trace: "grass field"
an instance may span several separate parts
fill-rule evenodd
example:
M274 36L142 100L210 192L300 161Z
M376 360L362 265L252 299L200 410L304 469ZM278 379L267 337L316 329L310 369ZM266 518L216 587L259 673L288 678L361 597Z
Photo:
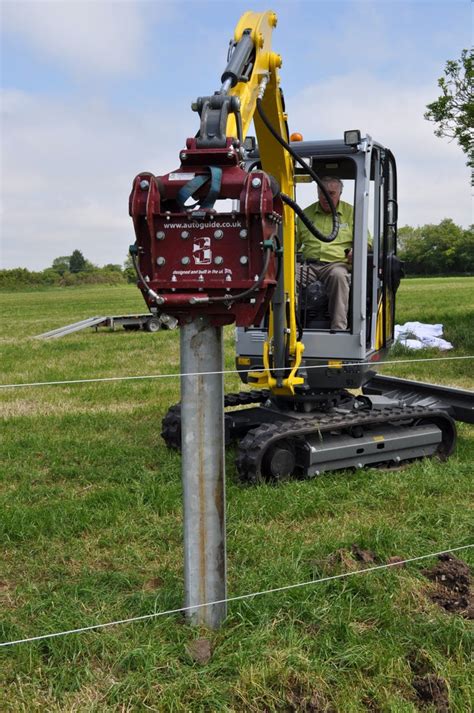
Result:
M470 711L472 699L469 659L473 632L467 617L447 611L431 600L437 586L424 574L436 559L229 604L228 618L220 631L211 633L186 626L180 615L1 649L1 711L394 711ZM3 389L3 463L0 484L0 529L3 551L0 573L1 641L6 641L179 607L183 600L180 457L164 447L159 436L161 419L169 405L179 400L179 380L174 379ZM249 488L238 485L231 452L227 459L227 528L229 597L361 568L360 549L366 553L369 567L395 556L411 557L471 543L473 531L469 506L474 458L474 428L460 423L457 450L448 462L421 461L395 473L375 470L343 471L310 481ZM92 315L144 311L141 297L133 286L55 289L1 294L3 384L11 383L179 372L179 331L158 333L86 331L50 343L30 339L33 335ZM405 280L399 292L398 321L443 322L446 338L456 345L450 356L474 355L474 278ZM394 357L410 362L382 367L382 373L469 388L474 388L474 364L471 360L417 363L420 356L398 348ZM415 681L431 676L443 681L441 695L429 704L421 700ZM195 661L191 643L200 637L209 640L213 652L208 661ZM226 330L226 368L233 369L233 330ZM225 390L234 391L240 387L236 376L228 375ZM463 550L458 558L473 563L474 550ZM424 356L443 356L431 349Z

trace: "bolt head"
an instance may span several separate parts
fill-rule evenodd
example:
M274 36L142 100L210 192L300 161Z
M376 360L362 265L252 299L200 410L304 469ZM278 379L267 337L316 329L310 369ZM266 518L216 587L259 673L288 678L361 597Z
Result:
M223 231L219 229L218 229L214 231L214 237L217 239L221 239L223 236Z
M247 238L248 234L248 231L245 229L241 229L239 233L240 238L244 239Z
M223 264L224 260L222 256L216 256L214 259L214 263L217 265L219 265Z
M148 190L149 188L149 181L144 179L140 183L140 188L143 190Z
M184 265L188 265L190 262L190 258L188 256L184 256L181 260L181 263Z
M156 258L156 264L159 266L161 266L165 265L166 261L164 257L160 256Z
M252 179L251 183L252 187L257 188L259 188L260 187L262 183L260 178L256 177Z
M182 239L186 239L189 238L189 232L185 230L184 229L181 233L181 237Z
M244 265L248 263L248 257L244 255L240 257L240 262L243 266Z
M187 159L187 155L186 152L180 152L179 157L181 161L183 161Z
M165 237L165 233L162 231L158 231L156 234L156 238L159 240L163 240Z

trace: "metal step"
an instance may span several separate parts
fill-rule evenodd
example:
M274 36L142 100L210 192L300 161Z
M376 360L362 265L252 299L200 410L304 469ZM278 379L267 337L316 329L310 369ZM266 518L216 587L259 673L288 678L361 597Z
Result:
M364 395L380 395L395 401L401 401L408 405L418 405L447 411L455 420L474 424L474 391L443 386L376 374L369 382L363 386Z
M106 321L108 318L104 316L95 316L61 327L49 331L35 336L36 339L54 339L91 327L97 326Z

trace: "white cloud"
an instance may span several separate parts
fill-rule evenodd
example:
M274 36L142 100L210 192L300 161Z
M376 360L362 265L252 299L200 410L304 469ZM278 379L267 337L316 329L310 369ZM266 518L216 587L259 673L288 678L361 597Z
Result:
M135 110L118 112L101 102L87 102L76 100L68 105L16 91L7 91L2 94L3 124L2 176L3 212L1 231L4 267L26 266L36 270L49 266L55 257L80 249L94 263L123 262L129 245L134 239L132 224L128 214L128 198L134 176L141 170L149 170L158 174L168 172L179 165L178 154L188 136L194 133L196 117L190 111L180 107L146 113Z
M472 222L471 194L468 169L465 165L465 156L457 145L433 136L433 126L423 118L426 104L432 100L432 89L376 79L369 74L352 73L319 82L294 95L288 103L292 130L302 131L306 139L325 139L342 138L344 130L358 128L392 150L397 161L399 194L399 224L414 225L440 221L447 216L465 227Z
M22 38L43 57L50 57L78 73L86 73L90 75L109 75L134 72L142 61L146 61L143 55L147 32L147 13L142 12L139 5L129 2L89 2L78 0L51 0L31 1L18 0L4 3L2 9L4 31Z

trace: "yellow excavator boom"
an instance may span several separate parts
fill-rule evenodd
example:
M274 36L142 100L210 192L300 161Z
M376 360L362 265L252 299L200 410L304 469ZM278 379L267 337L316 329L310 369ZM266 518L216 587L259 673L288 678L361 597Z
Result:
M271 50L272 31L277 26L277 16L274 12L268 11L263 13L247 12L242 15L235 29L234 38L236 45L246 33L253 39L254 50L252 71L246 81L240 81L229 90L229 94L239 99L242 124L242 139L246 137L253 119L262 169L276 179L282 193L294 198L293 160L289 154L272 136L256 110L258 97L262 102L262 107L272 126L288 144L289 138L287 119L280 82L279 69L282 63L281 56ZM280 387L270 371L273 335L273 319L271 310L267 340L264 346L264 371L249 374L253 385L268 388L279 394L293 394L295 385L303 383L303 379L295 375L300 365L304 347L297 337L298 333L295 312L295 232L294 211L287 205L283 207L283 252L284 298L287 304L286 315L286 350L289 361L289 373ZM226 136L238 136L238 129L234 114L229 114Z

